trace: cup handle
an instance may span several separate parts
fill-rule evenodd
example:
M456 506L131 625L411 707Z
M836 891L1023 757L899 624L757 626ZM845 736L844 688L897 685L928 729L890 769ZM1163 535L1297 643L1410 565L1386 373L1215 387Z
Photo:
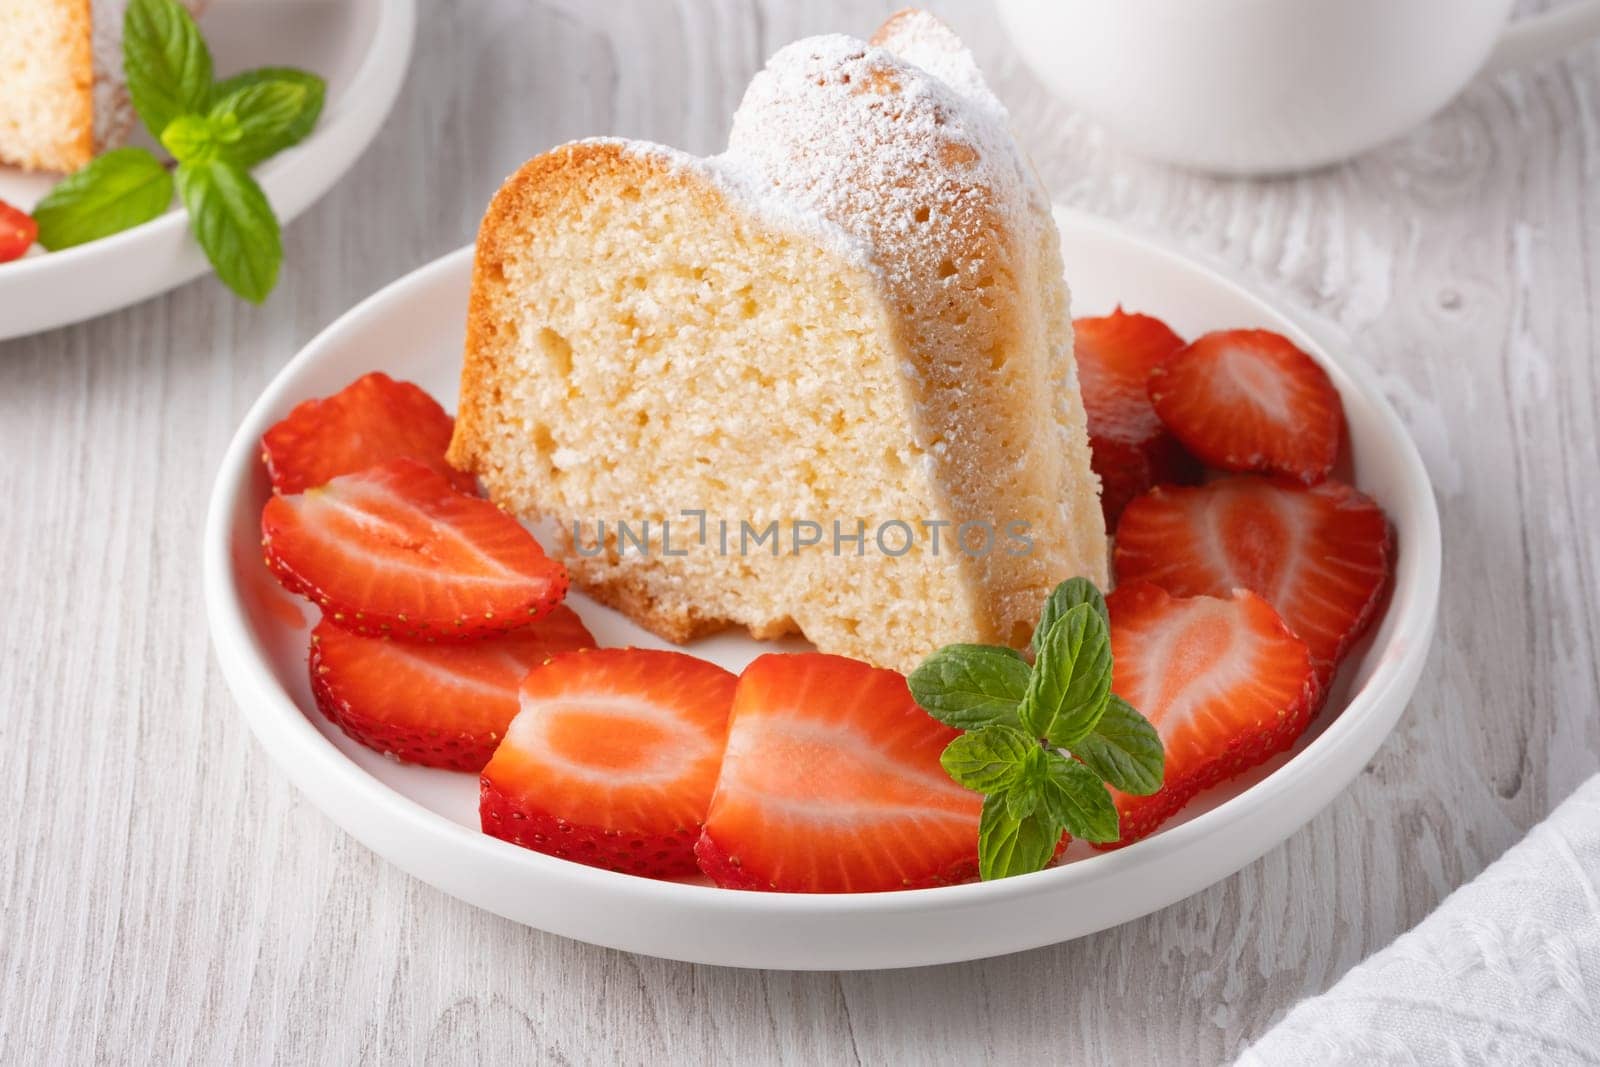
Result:
M1533 16L1514 21L1502 34L1485 63L1483 71L1491 74L1559 56L1600 33L1600 0L1582 0Z

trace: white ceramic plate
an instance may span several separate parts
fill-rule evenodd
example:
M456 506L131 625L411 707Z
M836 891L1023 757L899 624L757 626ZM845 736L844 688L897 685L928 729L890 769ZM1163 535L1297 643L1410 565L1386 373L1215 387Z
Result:
M270 489L257 455L260 434L299 401L333 392L373 368L417 381L450 407L455 399L472 250L462 249L396 282L345 315L298 354L252 407L223 460L210 506L203 545L207 608L215 649L230 687L267 754L338 824L401 868L464 900L534 927L598 944L680 960L749 967L831 969L901 967L991 956L1070 939L1153 911L1212 884L1257 858L1311 818L1354 778L1392 728L1416 685L1433 632L1441 561L1438 519L1424 467L1394 412L1359 368L1328 353L1289 317L1203 266L1083 215L1059 216L1077 314L1105 313L1118 302L1157 313L1188 336L1223 327L1262 326L1292 336L1328 368L1343 397L1349 423L1354 482L1381 502L1397 528L1399 551L1394 587L1384 619L1347 665L1327 709L1294 751L1250 776L1211 790L1159 833L1120 851L1099 854L1077 844L1057 869L991 883L879 894L806 896L729 891L612 873L536 854L479 833L476 776L398 765L348 740L316 711L306 680L307 630L315 611L279 590L259 559L259 515ZM663 645L621 617L576 595L570 600L602 644ZM766 647L746 637L723 635L696 643L691 649L736 670Z
M373 138L393 104L403 80L415 30L415 0L215 0L201 21L220 77L261 65L295 65L317 72L328 80L328 98L318 126L304 142L264 163L254 171L282 223L288 223L326 192L349 168ZM189 281L211 268L188 232L186 214L176 207L144 225L83 245L48 254L37 248L27 257L0 265L0 341L79 321L129 305ZM0 199L27 210L51 188L57 178L0 166Z

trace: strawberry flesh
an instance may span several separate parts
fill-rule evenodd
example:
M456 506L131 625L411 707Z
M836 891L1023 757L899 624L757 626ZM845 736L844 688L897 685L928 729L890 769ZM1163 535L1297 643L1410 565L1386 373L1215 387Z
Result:
M1324 694L1346 652L1375 619L1393 564L1393 539L1384 512L1369 498L1345 484L1328 480L1311 488L1253 477L1236 477L1195 488L1159 488L1131 503L1118 526L1115 548L1115 569L1120 581L1150 581L1176 596L1224 596L1239 586L1266 598L1308 647Z
M36 241L38 230L37 223L30 215L0 199L0 263L11 261L22 257Z
M1293 745L1309 723L1316 685L1307 647L1284 624L1268 602L1244 589L1226 597L1176 598L1152 583L1120 583L1109 597L1114 692L1132 704L1156 727L1166 751L1162 789L1149 796L1130 796L1110 787L1121 819L1121 838L1109 847L1120 847L1148 834L1203 790L1249 769Z
M1184 347L1184 341L1160 320L1148 315L1124 312L1119 306L1110 316L1078 319L1074 322L1075 350L1092 456L1092 468L1102 481L1101 505L1108 529L1114 526L1127 503L1154 485L1166 483L1189 484L1199 479L1199 466L1158 418L1148 396L1147 383L1151 371Z
M1155 412L1187 450L1208 466L1227 471L1280 474L1310 485L1327 478L1336 462L1343 436L1344 420L1341 398L1323 368L1285 337L1267 330L1231 330L1204 335L1151 371L1147 388Z
M942 750L959 733L931 718L916 705L901 674L838 656L811 653L762 655L751 663L738 681L721 775L696 851L701 869L721 887L788 892L856 892L906 889L965 881L977 873L977 828L983 797L952 782L938 761Z
M359 378L334 395L301 403L262 436L262 456L275 492L296 493L393 458L408 457L431 467L463 492L473 493L477 486L472 475L453 469L444 459L453 431L453 420L429 394L413 383L397 381L378 371Z
M480 815L484 832L548 855L631 874L667 878L695 873L694 844L707 813L726 742L728 716L737 678L714 664L681 653L635 649L600 649L558 655L528 674L520 689L520 710L481 776Z
M503 635L468 643L417 643L355 635L325 620L313 630L310 663L312 690L320 711L346 734L367 747L406 763L474 773L484 768L518 710L518 688L529 671L558 653L594 647L594 640L577 614L560 604L538 622Z
M272 496L262 512L263 547L267 564L285 587L317 602L332 623L361 634L415 640L465 640L511 630L536 621L563 599L569 582L563 565L546 557L536 540L517 522L488 501L458 493L442 475L412 459L395 459L298 494Z

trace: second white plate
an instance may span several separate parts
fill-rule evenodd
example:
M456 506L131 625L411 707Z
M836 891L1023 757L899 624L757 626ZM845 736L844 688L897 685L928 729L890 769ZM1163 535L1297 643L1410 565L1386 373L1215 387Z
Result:
M1357 775L1391 730L1415 687L1431 639L1439 592L1440 542L1437 513L1424 467L1396 415L1360 367L1332 356L1290 317L1203 266L1088 216L1059 215L1076 315L1104 313L1117 304L1158 314L1186 336L1217 328L1259 326L1289 334L1328 369L1343 398L1350 429L1351 479L1380 502L1396 526L1399 548L1394 587L1383 620L1347 663L1323 714L1290 754L1207 793L1158 833L1123 850L1099 854L1078 843L1058 868L1002 881L881 894L791 895L731 891L612 873L540 855L484 835L478 830L476 776L395 764L349 740L318 713L308 690L306 656L314 608L281 592L260 561L258 519L270 489L258 456L261 433L302 400L331 393L375 368L419 383L451 408L456 397L472 252L465 248L394 283L341 318L293 359L248 413L221 465L208 516L203 548L207 611L216 654L235 697L268 756L333 820L398 866L463 900L537 928L611 947L695 962L764 968L831 969L902 967L992 956L1073 938L1148 913L1204 888L1254 860L1311 818ZM602 645L663 643L608 609L575 595L570 600ZM693 644L690 650L735 670L772 645L728 633Z
M317 127L303 143L265 162L254 172L284 225L322 196L350 167L377 133L403 82L415 30L415 0L284 0L268 4L253 0L219 0L209 8L201 23L221 76L261 65L294 65L312 70L328 79L328 99ZM88 319L147 298L189 281L210 269L205 256L188 234L186 213L176 207L148 223L94 242L56 252L35 251L21 260L0 264L0 341ZM0 199L27 210L51 188L57 178L0 166Z

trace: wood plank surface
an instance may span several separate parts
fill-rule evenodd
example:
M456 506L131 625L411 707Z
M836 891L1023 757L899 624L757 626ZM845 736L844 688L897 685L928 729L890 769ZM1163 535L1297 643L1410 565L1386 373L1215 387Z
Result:
M335 828L268 763L240 720L207 647L196 553L210 481L237 419L272 376L320 327L387 281L469 240L499 180L526 157L564 139L603 132L716 151L745 83L770 51L807 32L869 32L894 3L426 0L409 84L376 143L328 197L287 229L285 280L265 308L245 307L209 278L111 317L0 345L0 1014L0 1060L13 1063L793 1062L1225 1062L1296 998L1322 990L1486 865L1600 765L1600 49L1476 85L1426 128L1352 163L1290 180L1215 180L1141 162L1048 95L1018 63L986 2L934 3L976 50L1056 198L1168 239L1312 316L1374 370L1420 446L1438 490L1446 548L1442 620L1425 678L1398 731L1356 783L1303 831L1233 878L1148 918L1075 942L993 961L885 974L748 973L644 959L543 935L469 908L394 869Z

